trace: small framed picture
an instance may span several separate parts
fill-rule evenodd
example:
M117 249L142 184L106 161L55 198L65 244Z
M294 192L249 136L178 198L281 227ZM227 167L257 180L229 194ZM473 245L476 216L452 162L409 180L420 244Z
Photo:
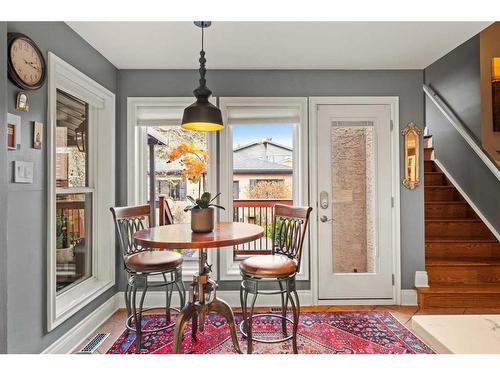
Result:
M21 91L17 93L16 100L16 110L21 111L28 112L29 110L29 97L27 93L23 91Z
M7 148L10 150L17 150L21 149L21 117L10 113L8 113L7 120Z
M14 182L17 183L33 183L33 162L18 161L14 161Z
M33 148L36 149L40 149L42 148L43 136L43 123L34 121L36 122L33 122Z

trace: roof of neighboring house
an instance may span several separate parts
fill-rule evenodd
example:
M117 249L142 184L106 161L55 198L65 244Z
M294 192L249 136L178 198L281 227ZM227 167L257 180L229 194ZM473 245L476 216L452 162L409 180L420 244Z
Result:
M291 174L293 169L289 166L273 162L263 159L255 158L251 158L237 154L238 153L233 153L233 170L235 174L238 173L240 174L245 173L276 173Z
M183 166L180 160L177 160L170 162L164 159L158 160L158 158L155 164L155 168L156 174L178 174L183 168Z
M288 151L294 151L291 147L274 142L270 140L263 140L261 141L257 141L247 144L239 146L233 149L233 152L237 152L243 149L251 147L260 144L268 144L284 149Z
M233 167L234 173L244 174L255 173L272 174L270 173L287 174L292 174L292 167L278 163L259 158L254 158L242 155L241 155L236 151L262 143L268 143L287 150L292 151L292 148L273 142L267 140L260 142L260 141L251 143L243 146L238 147L233 150ZM157 161L155 166L156 174L160 174L177 175L183 168L181 161L177 160L170 162L164 159L158 160Z

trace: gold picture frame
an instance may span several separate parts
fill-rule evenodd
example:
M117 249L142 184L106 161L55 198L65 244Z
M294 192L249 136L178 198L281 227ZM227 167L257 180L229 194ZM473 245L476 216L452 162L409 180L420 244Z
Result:
M401 132L404 138L404 174L403 185L410 190L414 189L421 184L420 173L420 136L422 132L414 122L410 122Z
M16 110L19 111L27 112L29 111L30 101L29 97L27 93L23 91L19 91L16 96Z

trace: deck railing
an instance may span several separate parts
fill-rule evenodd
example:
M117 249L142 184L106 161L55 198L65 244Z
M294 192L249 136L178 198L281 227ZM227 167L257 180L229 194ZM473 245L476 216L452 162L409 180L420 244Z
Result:
M264 236L250 243L234 246L234 258L252 255L257 255L270 254L272 249L272 241L271 237L272 227L272 222L274 214L274 206L277 204L292 205L294 201L283 199L237 199L233 201L233 221L249 223L260 225L264 228Z

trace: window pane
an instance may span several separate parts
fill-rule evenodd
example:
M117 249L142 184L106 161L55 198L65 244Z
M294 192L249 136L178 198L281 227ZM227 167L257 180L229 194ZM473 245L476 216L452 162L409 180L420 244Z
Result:
M87 166L88 162L88 129L87 122L88 104L70 95L58 90L56 107L57 113L56 140L56 187L83 187L88 186Z
M190 196L197 198L203 190L208 190L208 180L207 171L208 159L205 159L208 148L206 133L182 130L179 126L163 126L161 127L153 127L154 131L158 132L167 145L163 146L155 146L155 193L165 195L173 215L175 223L190 223L190 213L183 211L186 206L190 204L186 197ZM197 250L183 250L183 259L197 261ZM189 160L194 160L195 166L199 166L199 182L191 180L196 168L189 169ZM149 169L148 171L147 191L149 197Z
M236 246L234 257L241 257L253 254L261 254L270 253L272 245L271 239L273 208L276 203L293 204L293 164L294 160L293 139L293 124L238 124L232 125L233 137L233 221L253 223L264 227L266 235L261 239L257 240L252 243Z
M92 225L92 193L85 194L56 194L56 289L58 293L71 287L90 277L92 273Z
M375 272L375 259L376 255L375 240L375 219L374 215L375 203L375 160L373 122L334 122L331 129L332 201L333 272L340 273L368 273Z

